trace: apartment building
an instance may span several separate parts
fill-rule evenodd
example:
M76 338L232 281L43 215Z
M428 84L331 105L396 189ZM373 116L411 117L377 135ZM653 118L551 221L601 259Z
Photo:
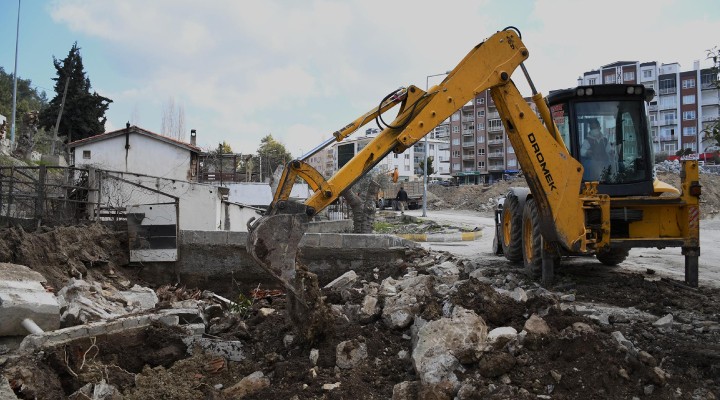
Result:
M514 151L507 137L497 109L488 90L486 90L467 103L451 116L449 125L450 133L450 165L451 174L460 184L470 184L491 183L519 173L520 168ZM537 113L536 107L529 98L525 98L531 108Z
M651 131L654 151L674 155L679 149L689 149L694 153L701 153L714 144L714 140L705 134L709 126L717 122L720 114L720 94L717 87L717 74L709 68L701 69L697 60L692 69L683 71L679 63L668 63L628 61L619 61L584 73L578 80L578 85L625 83L635 84L640 83L655 90L656 96L650 103L648 109L649 127Z
M363 136L351 137L340 143L335 143L309 158L308 163L327 179L332 176L356 154L364 148L380 131L376 128L368 128ZM424 138L401 154L390 153L375 167L381 171L392 171L398 167L400 180L411 181L423 178L422 168L418 165L425 159L425 143ZM433 168L435 172L429 178L450 179L450 153L446 136L447 126L441 125L427 136L428 154L433 157Z

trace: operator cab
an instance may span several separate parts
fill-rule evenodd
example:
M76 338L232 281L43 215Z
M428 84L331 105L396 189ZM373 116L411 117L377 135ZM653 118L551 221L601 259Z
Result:
M571 155L584 166L583 182L599 181L598 193L614 196L637 196L653 194L653 160L645 104L653 98L655 92L640 85L613 84L609 85L583 86L553 92L547 97L553 119Z

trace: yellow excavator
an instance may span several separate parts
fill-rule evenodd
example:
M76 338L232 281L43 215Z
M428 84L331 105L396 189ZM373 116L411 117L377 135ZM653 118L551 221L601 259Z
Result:
M686 282L696 287L699 250L699 202L700 190L697 162L690 161L683 163L682 194L673 196L660 195L673 189L653 179L653 166L644 103L653 93L641 85L609 85L581 87L553 94L552 106L535 88L523 63L530 56L517 28L508 27L474 47L446 77L441 83L425 91L413 85L390 92L377 106L334 133L333 137L298 159L289 162L284 169L269 209L259 220L250 222L247 249L256 262L286 287L298 310L314 307L308 293L307 278L296 264L298 245L309 220L335 200L391 152L402 153L479 94L489 89L529 187L524 193L514 193L506 198L496 228L499 247L511 261L524 260L526 265L541 265L544 281L549 282L560 254L587 254L609 259L632 247L681 247L686 261ZM385 128L328 180L305 161L334 142L341 141L372 120ZM603 148L615 146L616 156L604 164L586 160L590 120L596 120L605 130ZM519 66L532 89L537 114L528 104L510 78ZM303 203L288 201L292 186L298 177L307 182L314 193ZM399 106L398 114L389 124L381 116L394 106Z

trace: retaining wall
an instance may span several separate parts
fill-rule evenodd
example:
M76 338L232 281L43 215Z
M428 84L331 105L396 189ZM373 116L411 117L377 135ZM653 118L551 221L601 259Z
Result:
M278 284L261 268L255 264L247 252L245 247L247 232L213 231L181 231L178 243L178 262L143 263L140 273L141 278L158 285L177 282L190 288L199 288L213 291L219 294L232 297L241 291L245 293L259 284L262 288L279 288ZM384 269L396 266L408 247L417 247L416 243L391 235L378 235L327 233L306 233L301 241L299 261L317 274L320 284L324 285L350 269L354 270L360 275L371 274L374 268Z

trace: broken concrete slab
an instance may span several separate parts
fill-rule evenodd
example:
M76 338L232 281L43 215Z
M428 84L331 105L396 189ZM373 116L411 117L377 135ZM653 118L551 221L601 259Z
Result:
M35 334L27 335L20 344L19 351L33 352L45 348L65 344L80 339L112 334L128 330L147 327L156 321L170 326L179 324L177 316L162 315L154 314L149 314L118 318L110 321L101 321Z
M46 280L42 275L25 266L7 263L0 263L0 336L19 336L29 333L22 325L22 321L28 318L32 320L43 330L53 330L58 328L60 324L60 306L52 293L47 292L41 283Z
M335 279L326 285L325 285L324 289L329 289L340 290L344 288L348 287L357 280L358 276L356 272L352 270L350 270L339 277Z

